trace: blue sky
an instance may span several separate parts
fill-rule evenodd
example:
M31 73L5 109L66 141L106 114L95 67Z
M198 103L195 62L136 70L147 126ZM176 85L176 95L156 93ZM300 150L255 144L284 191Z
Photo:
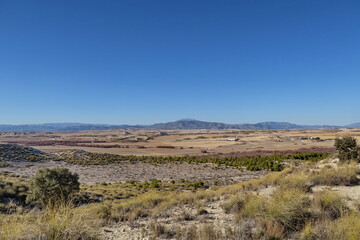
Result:
M86 0L42 1L32 0L0 1L0 123L84 122L88 123L133 124L144 124L170 121L185 118L232 123L252 123L264 121L286 121L301 124L346 124L360 121L360 1L304 0L282 0L190 1L146 0L98 1Z

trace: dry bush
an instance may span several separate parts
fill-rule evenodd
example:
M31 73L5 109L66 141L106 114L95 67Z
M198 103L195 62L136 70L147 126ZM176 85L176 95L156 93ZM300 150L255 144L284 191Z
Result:
M313 184L310 178L305 174L301 172L297 173L294 173L283 178L279 179L278 184L280 187L280 188L285 190L288 189L295 189L300 190L304 192L310 192Z
M175 234L176 233L164 225L158 222L154 221L149 224L149 228L151 232L151 235L149 239L150 240L155 239L153 240L160 238L158 237L165 238L170 238L174 236Z
M239 211L244 207L245 203L245 201L244 197L237 194L233 196L221 206L224 210L226 214L233 213L241 212Z
M98 232L103 223L93 214L87 211L82 211L83 209L74 210L71 205L62 205L55 208L48 207L45 211L40 212L34 210L27 213L17 213L10 215L4 215L0 216L0 239L12 240L13 239L42 239L65 240L97 239L100 239Z
M301 229L304 225L310 214L308 209L310 205L309 198L302 191L294 189L289 190L285 190L277 191L268 203L266 207L266 211L265 218L272 220L277 223L283 226L287 230L291 231Z
M202 190L195 192L168 192L165 194L160 191L153 190L143 194L141 194L131 199L125 200L124 202L116 204L114 202L111 212L111 219L115 220L129 220L133 221L141 217L156 217L160 216L173 207L178 206L183 206L189 204L193 206L197 206L202 207L203 205L202 201L208 201L210 198L206 192Z
M182 210L178 217L177 216L177 221L181 222L182 221L191 221L195 219L195 216L188 211L186 210Z
M235 216L238 223L251 219L255 219L257 223L259 231L269 236L275 236L277 234L281 235L302 229L306 222L310 217L310 213L309 209L310 205L310 200L303 191L296 189L290 189L286 190L280 189L272 197L268 197L255 196L250 194L246 196L244 205ZM271 226L270 222L273 223Z
M260 235L261 235L266 239L284 239L286 235L286 231L284 227L278 223L270 220L265 220L261 225L261 230Z
M314 171L310 177L311 177L314 184L319 185L326 185L330 186L333 185L344 185L346 186L358 183L359 181L357 177L357 175L359 171L357 166L354 162L349 164L341 165L337 169L333 168L323 168L319 171Z
M197 234L198 229L197 229L196 225L192 225L186 228L181 229L176 235L176 239L181 240L197 240L198 238L198 232Z
M325 219L335 219L340 217L349 210L344 200L344 197L340 195L333 192L328 191L324 191L315 195L313 203L312 210L313 214L318 218Z
M204 225L203 225L199 228L197 240L214 240L225 239L220 229L217 228L210 224L206 224Z
M359 213L350 213L352 214L345 215L338 219L334 221L327 220L320 222L314 226L311 230L313 237L313 239L322 240L356 240L360 239L360 217Z
M182 228L176 235L176 239L181 240L236 240L234 239L239 240L242 238L238 238L233 230L229 228L224 229L214 224L206 223L208 224L203 224L198 226L194 225L191 225L187 227Z
M300 233L300 236L299 236L301 240L312 240L314 239L313 226L311 222L309 223L307 223L304 228Z

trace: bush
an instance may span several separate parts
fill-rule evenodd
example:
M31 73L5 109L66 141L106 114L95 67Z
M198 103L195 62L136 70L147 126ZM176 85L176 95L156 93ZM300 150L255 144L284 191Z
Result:
M350 213L352 214L345 215L335 221L324 221L314 226L313 231L312 229L313 235L313 239L318 239L335 240L339 239L344 240L355 240L359 239L360 235L360 215L357 213Z
M342 196L338 194L329 191L325 191L325 192L320 193L317 195L315 195L315 199L314 207L315 212L319 210L321 210L321 214L323 215L325 219L336 219L342 216L343 214L344 213L348 211L348 208Z
M335 144L334 145L339 152L339 157L340 161L344 161L355 160L359 162L360 160L360 148L358 145L357 147L357 142L355 138L351 137L345 137L341 139L340 138L336 138L335 140Z
M1 182L0 180L0 202L6 202L8 199L12 199L10 200L20 203L24 203L29 189L27 188L29 187L21 183L5 182Z
M71 173L68 169L64 168L59 168L49 169L40 169L36 174L30 181L30 189L31 193L27 197L27 201L37 203L43 206L52 205L57 205L69 201L79 190L80 185L78 181L78 175Z
M258 222L267 225L262 227L262 229L269 228L283 229L284 232L289 232L296 231L303 228L303 227L310 216L309 206L310 208L310 200L304 192L297 189L292 189L288 190L278 190L273 196L269 198L258 196L248 196L245 200L244 206L240 208L240 212L237 214L236 219L239 223L245 219L257 219ZM271 221L274 225L268 225Z
M324 168L322 169L318 172L313 172L311 176L310 177L315 185L342 185L346 186L354 184L357 184L359 180L358 180L357 176L358 172L357 166L353 163L351 163L346 165L342 166L337 169L331 168Z

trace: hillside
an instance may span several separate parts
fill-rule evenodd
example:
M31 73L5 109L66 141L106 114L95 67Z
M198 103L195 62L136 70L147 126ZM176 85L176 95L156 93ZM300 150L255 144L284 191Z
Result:
M48 159L52 159L55 158L51 155L38 150L30 147L28 147L12 144L0 144L0 162L7 161L24 161L35 162Z

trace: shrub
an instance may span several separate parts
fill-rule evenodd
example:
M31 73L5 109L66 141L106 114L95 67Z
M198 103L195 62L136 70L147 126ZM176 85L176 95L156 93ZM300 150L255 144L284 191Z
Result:
M152 180L150 183L151 188L160 188L161 180Z
M272 197L268 198L248 195L243 206L236 217L239 223L245 219L255 219L260 223L266 224L261 229L268 229L267 234L272 236L272 230L277 229L282 229L283 233L295 231L304 227L306 220L310 219L310 210L309 212L310 203L309 199L304 192L297 189L291 189L289 190L278 190ZM270 221L274 224L269 225Z
M346 240L355 240L360 239L360 218L359 214L352 213L348 215L343 216L335 221L327 221L321 222L317 225L314 226L313 231L314 239L339 240L337 239Z
M47 209L43 211L31 211L24 213L17 213L4 215L0 215L0 239L9 240L19 239L28 240L33 239L72 240L93 240L102 239L98 230L102 225L102 221L95 218L93 214L83 209L72 209L72 206L68 204L62 204L56 209Z
M281 225L288 230L297 230L303 227L309 215L308 207L310 202L307 196L301 191L295 189L293 190L285 190L276 192L274 196L268 204L267 209L266 218L275 222Z
M341 139L340 138L336 138L335 140L335 144L334 145L339 152L339 157L340 161L346 161L353 160L360 161L360 148L358 145L357 147L357 142L355 138L351 137L345 137Z
M71 173L68 169L64 168L59 168L49 169L40 169L36 174L30 181L30 189L31 193L27 197L27 201L37 203L43 206L52 205L56 205L69 201L79 190L80 185L78 181L78 175Z
M314 172L311 177L314 183L314 184L319 185L319 184L324 185L351 185L356 183L359 181L357 177L358 170L356 165L354 163L339 167L338 169L330 168L324 168L322 169L318 172Z
M27 186L25 184L13 182L1 182L0 180L0 202L3 201L5 201L5 199L10 199L20 203L24 203L29 190Z
M326 219L331 218L329 219L334 219L338 218L344 214L348 209L348 208L345 203L342 196L332 192L326 191L319 194L315 197L315 201L314 208L315 206L315 211L321 210L322 214L324 214L324 218Z
M225 212L226 214L233 213L237 213L244 207L245 203L245 202L244 198L239 196L240 195L235 195L233 196L221 206Z

